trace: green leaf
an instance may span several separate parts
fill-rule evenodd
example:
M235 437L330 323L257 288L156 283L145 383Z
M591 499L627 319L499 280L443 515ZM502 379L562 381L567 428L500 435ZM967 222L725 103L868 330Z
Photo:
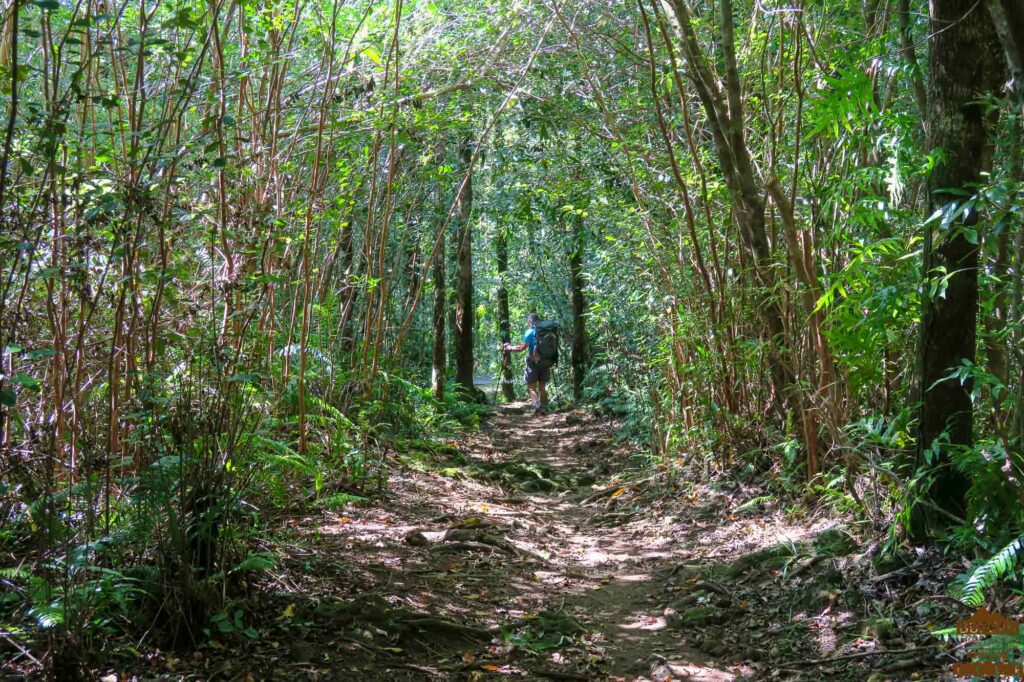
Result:
M382 56L381 51L374 47L368 47L362 51L362 54L369 58L371 60L378 65L382 65Z
M40 382L34 378L27 374L19 372L14 375L11 380L13 384L15 384L31 390L37 390L40 386Z
M980 606L984 601L984 591L996 584L1001 577L1015 567L1020 557L1021 550L1024 549L1024 535L1014 540L988 560L982 564L972 573L965 586L960 597L961 601L972 606Z

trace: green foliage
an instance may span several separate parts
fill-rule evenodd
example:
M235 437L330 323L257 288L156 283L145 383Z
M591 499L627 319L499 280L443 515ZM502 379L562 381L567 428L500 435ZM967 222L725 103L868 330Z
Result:
M339 509L375 498L393 465L483 477L444 443L479 425L491 408L449 386L441 402L426 388L431 370L433 263L444 263L453 289L453 228L464 218L473 235L476 369L498 377L498 285L506 290L513 341L531 310L564 323L563 356L549 393L555 407L572 404L573 294L584 295L583 399L645 449L643 465L693 476L738 476L796 510L809 485L840 511L857 514L896 537L939 465L955 467L969 478L967 522L952 539L990 554L1020 532L1019 501L1010 479L1019 473L1022 440L1020 224L1023 213L1018 107L990 97L995 155L983 185L951 192L958 199L933 211L928 173L948 160L946 150L931 150L913 89L924 65L910 64L897 21L866 27L862 2L813 3L797 15L736 2L736 66L745 112L734 124L745 146L723 160L715 118L694 89L693 64L673 30L645 45L633 4L579 3L570 24L553 23L546 3L354 2L335 5L245 2L221 12L189 1L97 13L92 6L41 0L23 4L16 54L5 23L0 80L9 91L16 57L18 93L0 93L15 128L0 144L4 176L0 210L0 543L3 556L32 556L32 565L0 572L0 624L22 627L48 646L123 630L180 645L223 634L253 634L235 595L242 574L268 570L276 559L256 544L275 508ZM951 452L946 439L927 444L917 470L910 461L919 392L916 341L921 302L946 297L954 269L923 270L924 237L958 232L980 248L979 354L943 371L947 380L973 386L977 447ZM719 10L713 2L692 20L695 42L709 65L725 64ZM1018 544L1011 554L978 569L971 599L1012 570ZM458 201L466 141L478 144L471 205ZM514 635L533 650L563 639L540 621ZM722 172L739 160L754 169L744 190ZM932 36L915 10L908 19L912 42ZM499 276L493 251L502 234L510 269ZM763 212L764 230L742 223L752 206ZM583 289L574 293L568 272L576 259ZM819 479L808 480L809 456L817 450ZM791 207L770 191L767 181L777 179ZM764 311L777 308L781 319L773 332ZM792 374L780 388L772 374L781 368ZM539 482L550 472L524 471Z
M967 604L977 607L983 603L985 596L985 592L991 588L1001 579L1007 578L1016 579L1016 570L1024 549L1024 535L1015 539L1000 550L991 557L973 569L960 591L959 598Z

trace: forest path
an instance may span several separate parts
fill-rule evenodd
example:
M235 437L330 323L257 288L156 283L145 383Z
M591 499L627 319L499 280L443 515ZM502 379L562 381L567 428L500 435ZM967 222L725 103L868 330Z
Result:
M633 449L616 443L613 424L581 411L534 417L526 404L500 405L479 431L445 449L414 457L398 455L405 466L391 476L387 503L355 507L294 521L304 550L292 553L285 582L300 601L278 603L284 626L300 632L275 668L275 677L301 670L315 679L399 679L730 680L746 670L718 668L705 655L686 647L666 613L666 582L689 551L672 522L659 524L656 514L644 513L636 495L650 484Z
M632 458L637 453L616 444L612 425L582 411L535 417L527 404L500 407L481 440L468 454L504 469L520 466L531 469L553 483L516 482L521 500L506 538L545 560L540 568L522 563L521 570L535 586L517 597L535 616L517 638L539 658L533 666L524 668L530 675L555 679L598 679L605 677L633 680L734 680L735 672L717 668L704 655L682 644L677 629L670 627L663 604L661 578L672 572L689 552L672 533L663 532L633 506L633 492L647 484L635 478L646 473ZM483 518L497 520L513 511L485 500ZM567 641L572 634L576 641L564 650L544 655L545 646ZM537 633L541 647L531 647L531 635Z
M153 657L145 679L260 680L621 680L631 682L788 679L801 680L927 679L949 665L949 656L936 649L929 624L920 622L921 585L944 586L955 572L924 551L877 572L834 518L799 518L757 501L768 497L738 480L717 486L675 479L615 438L615 424L582 410L533 418L526 404L501 405L477 430L448 442L409 440L395 443L387 485L373 495L351 496L343 509L312 509L279 518L264 547L279 558L265 580L254 587L248 609L235 617L257 627L247 636L222 637L188 656ZM959 613L946 609L925 614L936 623L953 622ZM878 616L893 612L895 599L904 602L898 620ZM340 498L329 482L321 499Z

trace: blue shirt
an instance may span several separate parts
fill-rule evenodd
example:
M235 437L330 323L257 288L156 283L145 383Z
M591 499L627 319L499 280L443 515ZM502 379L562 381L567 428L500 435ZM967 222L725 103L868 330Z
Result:
M531 327L526 333L523 338L524 343L528 344L528 350L527 357L529 358L533 354L536 341L536 331L534 327Z

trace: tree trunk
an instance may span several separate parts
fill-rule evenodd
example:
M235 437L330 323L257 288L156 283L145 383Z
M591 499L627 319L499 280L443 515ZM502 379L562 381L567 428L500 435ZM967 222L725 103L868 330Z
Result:
M1009 386L1015 386L1015 406L1006 429L1006 441L1014 447L1006 449L1019 453L1024 442L1024 332L1019 324L1015 324L1009 341L1010 353L1008 363L1016 368L1012 375L1008 372ZM1024 266L1024 226L1017 222L1013 238L1012 274L1010 278L1008 310L1008 319L1018 321L1024 318L1024 276L1021 271ZM1024 144L1024 126L1018 117L1013 123L1010 142L1011 146L1010 177L1018 183L1024 175L1022 144Z
M988 6L994 27L1002 45L1012 79L1012 93L1020 106L1024 109L1024 0L988 0Z
M917 445L919 463L929 462L934 480L928 494L932 506L945 512L942 517L915 515L914 536L921 537L927 527L948 527L952 517L965 518L968 477L951 463L953 450L973 447L973 411L971 397L973 380L945 377L975 360L978 310L978 240L970 235L978 222L978 213L972 209L956 221L933 221L925 229L924 270L928 279L946 278L944 295L929 296L929 286L924 291L919 353L921 398ZM975 11L975 0L932 0L930 4L931 60L929 99L929 149L944 149L945 159L936 165L931 177L932 208L950 212L973 189L991 160L988 132L990 121L981 98L995 91L1005 69L989 13ZM944 433L949 441L937 441Z
M434 291L434 299L432 329L433 338L432 359L432 390L434 398L439 401L444 399L447 363L446 342L446 304L447 294L445 264L446 258L445 233L443 229L439 236L432 268Z
M1009 377L1008 350L1007 338L1008 302L1007 287L1010 262L1010 253L1009 232L1005 229L995 236L994 244L988 244L992 252L991 266L993 274L998 281L994 285L991 311L984 321L985 329L985 343L988 371L1002 383L1004 387L1008 385ZM996 408L994 416L999 422L1002 403L1005 394L1001 392L991 397ZM986 238L986 243L992 241Z
M359 288L354 281L355 275L354 226L351 219L342 228L339 238L339 247L342 252L341 270L344 274L345 280L341 290L342 310L339 326L341 333L341 349L346 352L351 352L355 347L355 333L353 321L354 317L354 310L358 300Z
M454 336L455 367L456 383L470 395L474 394L474 356L473 339L474 321L472 255L472 224L471 220L473 196L471 173L466 179L458 198L458 228L456 234L456 294ZM460 158L464 168L468 168L473 152L473 143L467 140L460 148Z
M752 271L761 296L760 306L772 385L774 390L773 407L781 416L788 410L795 415L800 407L789 392L795 379L788 352L782 307L774 294L777 282L765 225L765 204L745 139L742 92L735 52L731 1L722 0L721 56L725 66L724 79L712 71L707 54L698 42L691 21L692 11L687 0L671 0L671 6L675 14L682 52L688 58L688 71L706 113L723 175L733 204L733 212L743 246L752 256Z
M499 334L502 343L510 342L511 329L509 315L507 280L508 262L508 235L504 228L499 228L496 237L496 249L498 280L497 298ZM502 395L506 402L515 401L515 395L511 365L511 355L509 351L502 351L499 378Z
M908 73L919 112L922 118L926 118L927 108L927 93L921 73L911 30L911 19L910 0L899 0L898 12L900 23L900 41L902 57L908 68Z
M573 381L573 399L578 402L582 400L582 390L588 359L588 350L585 319L586 305L583 291L585 284L582 268L582 260L584 249L584 227L582 218L577 216L573 218L574 235L573 246L569 261L573 334L572 341L571 358Z

